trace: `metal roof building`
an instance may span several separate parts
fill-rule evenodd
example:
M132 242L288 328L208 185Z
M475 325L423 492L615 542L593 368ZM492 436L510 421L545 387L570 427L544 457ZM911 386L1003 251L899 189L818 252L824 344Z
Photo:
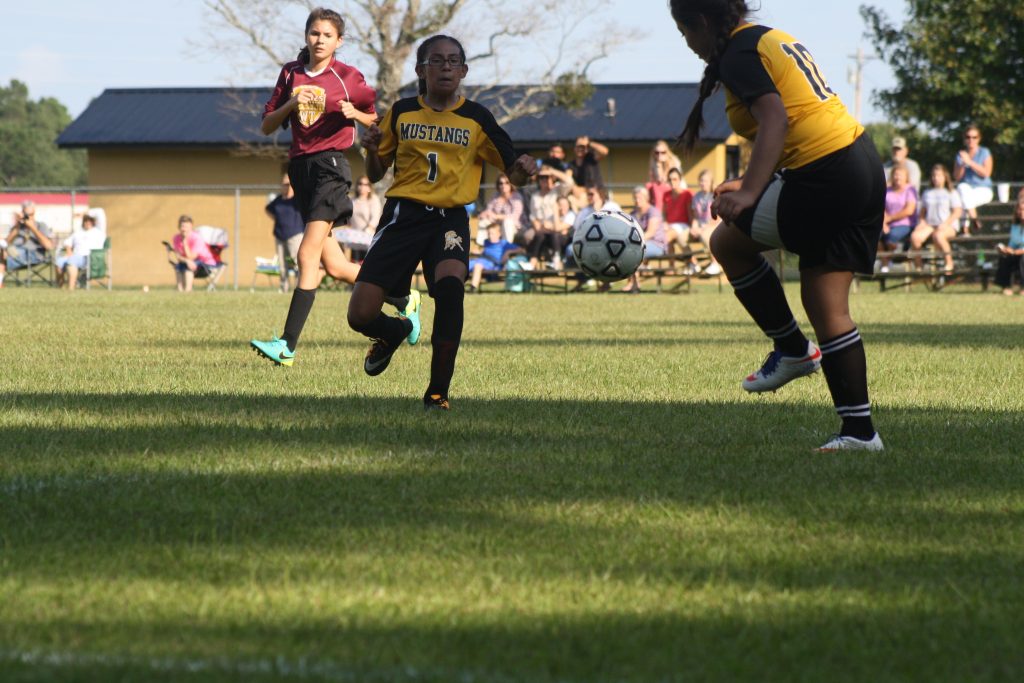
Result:
M275 141L262 135L259 128L264 103L271 93L267 88L150 88L106 90L60 135L57 142L62 147L106 147L131 146L217 147L243 144L264 144ZM656 84L599 84L585 105L576 111L555 107L537 115L520 118L504 126L519 145L569 142L582 133L604 142L646 144L658 139L675 139L697 97L698 85L690 83L660 83ZM724 97L720 90L705 105L705 140L711 144L725 141L732 133L725 115ZM275 143L287 146L290 142L290 132L281 130ZM488 97L486 89L477 97L486 105Z

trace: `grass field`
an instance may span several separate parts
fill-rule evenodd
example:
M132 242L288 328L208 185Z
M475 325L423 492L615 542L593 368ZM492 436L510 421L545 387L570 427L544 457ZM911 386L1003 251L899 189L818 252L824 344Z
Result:
M282 325L288 298L273 293L61 292L10 288L0 291L0 673L1 681L514 681L575 683L629 681L1020 681L1024 665L1024 300L977 292L861 294L852 303L867 345L876 422L889 449L883 454L834 456L811 453L838 425L820 375L764 397L744 396L738 381L760 362L768 347L731 295L702 289L687 296L491 295L467 297L467 327L448 415L423 415L419 404L429 368L429 344L400 350L385 375L371 380L360 370L365 341L342 327L347 294L321 293L292 369L274 368L248 351L246 341Z

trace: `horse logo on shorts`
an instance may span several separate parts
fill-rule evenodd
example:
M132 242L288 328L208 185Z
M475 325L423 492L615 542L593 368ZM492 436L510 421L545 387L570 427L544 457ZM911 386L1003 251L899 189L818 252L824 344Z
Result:
M464 251L462 244L462 237L458 236L455 231L449 231L444 234L445 240L444 252L445 251L457 249Z
M292 91L292 97L296 96L301 92L306 90L310 91L314 94L314 98L310 103L298 105L298 116L301 123L304 127L308 127L312 125L321 118L326 108L326 93L325 89L317 86L309 85L298 85Z

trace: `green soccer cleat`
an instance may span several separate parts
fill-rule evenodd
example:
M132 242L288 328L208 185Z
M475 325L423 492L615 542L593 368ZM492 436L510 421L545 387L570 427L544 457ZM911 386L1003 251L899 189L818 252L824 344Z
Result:
M287 342L275 336L271 341L250 340L250 345L256 352L259 355L273 362L278 365L282 365L288 367L292 366L294 361L294 352L288 349Z
M416 345L419 341L421 330L420 316L419 313L421 305L421 296L418 290L412 290L409 295L407 307L399 314L412 322L412 329L406 339L408 345Z

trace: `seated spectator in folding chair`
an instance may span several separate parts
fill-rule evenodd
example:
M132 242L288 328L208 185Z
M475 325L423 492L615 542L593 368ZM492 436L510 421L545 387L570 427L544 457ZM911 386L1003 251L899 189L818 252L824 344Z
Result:
M191 217L183 214L179 219L179 234L174 237L172 244L173 253L177 255L175 267L177 286L178 292L192 292L195 277L209 277L218 266L218 262L207 243L195 229Z
M905 248L912 230L917 223L917 213L918 199L916 191L909 183L909 172L905 166L895 166L892 171L890 184L886 192L882 234L878 249L882 273L889 273L890 254L895 250Z
M281 192L265 206L265 211L274 221L273 231L276 247L276 255L280 276L280 291L286 294L289 290L289 257L293 265L297 263L298 253L305 227L303 220L295 199L295 193L290 181L289 177L286 173L282 179Z
M481 255L470 259L468 265L471 275L470 292L478 292L483 276L484 271L498 271L503 270L511 257L517 255L525 254L525 250L506 239L501 224L494 222L487 227L487 238L484 243ZM487 275L488 281L493 281L498 278L494 275Z
M75 232L64 241L62 254L56 257L56 287L63 287L66 282L69 291L73 291L77 288L79 273L88 269L90 255L93 250L102 250L106 239L105 233L96 226L96 217L86 214L82 219L82 229Z
M0 264L0 286L2 286L5 273L24 269L28 271L26 282L31 283L33 276L42 278L49 284L49 277L39 270L40 266L50 263L51 255L54 248L54 235L46 224L35 219L36 208L34 202L27 200L22 203L22 210L20 214L15 214L12 228L3 241L5 257Z

